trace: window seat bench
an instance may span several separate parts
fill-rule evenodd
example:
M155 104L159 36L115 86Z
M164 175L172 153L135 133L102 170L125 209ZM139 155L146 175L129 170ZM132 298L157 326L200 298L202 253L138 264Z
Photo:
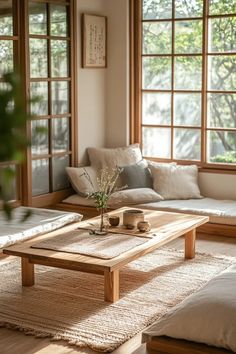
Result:
M204 198L200 199L176 200L167 200L148 203L136 204L131 204L133 205L119 203L110 205L111 210L124 206L128 206L146 208L163 211L186 213L189 214L204 215L209 216L210 220L208 223L198 228L198 232L223 236L236 237L236 201L232 200L219 200L211 198ZM93 199L85 198L75 194L67 198L61 203L58 204L54 207L61 210L75 211L83 214L85 218L92 217L98 215Z

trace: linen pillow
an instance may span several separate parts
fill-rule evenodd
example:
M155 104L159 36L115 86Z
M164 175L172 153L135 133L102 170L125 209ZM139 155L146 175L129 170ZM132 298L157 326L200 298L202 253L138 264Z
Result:
M148 188L138 188L136 189L130 189L118 191L113 193L110 198L108 204L110 207L114 207L114 208L123 206L139 204L145 203L156 202L164 199L157 193L152 189Z
M171 310L167 315L144 332L143 337L144 342L152 337L165 335L169 337L188 340L213 346L226 348L236 352L236 295L236 264L233 265L208 282L204 287L194 294L188 297L182 302Z
M69 179L74 190L81 196L86 197L91 193L97 190L97 170L94 168L90 166L85 166L87 167L66 167L66 171L68 175Z
M161 164L163 165L150 165L150 168L153 179L153 184L154 190L162 196L165 200L172 199L197 199L202 198L198 185L198 169L196 165L183 166L177 165L165 164L167 165Z
M145 160L141 160L141 161L135 164L122 167L122 171L120 175L122 185L127 186L127 189L144 188L152 188L153 186L152 177L146 161Z
M142 160L142 156L141 151L138 144L134 144L126 147L114 148L87 148L87 150L91 166L96 167L98 170L105 167L109 169L116 168L116 166L122 166L131 165L136 163Z

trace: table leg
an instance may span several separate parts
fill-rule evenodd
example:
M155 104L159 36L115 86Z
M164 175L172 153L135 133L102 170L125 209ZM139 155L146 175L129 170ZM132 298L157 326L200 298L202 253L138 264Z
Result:
M190 259L195 258L195 245L196 233L196 229L194 229L185 234L185 259Z
M104 272L104 297L105 301L111 302L113 303L119 300L119 270L116 270L111 272L107 271Z
M30 263L29 264L29 259L27 258L22 257L21 265L22 273L22 286L30 286L34 285L34 264Z

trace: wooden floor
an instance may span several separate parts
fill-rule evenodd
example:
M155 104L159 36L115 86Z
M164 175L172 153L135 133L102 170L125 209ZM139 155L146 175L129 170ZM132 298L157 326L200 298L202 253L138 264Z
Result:
M56 354L93 354L96 352L89 350L83 350L68 346L61 342L52 342L48 339L38 339L31 336L27 336L20 332L1 328L0 331L0 353L3 354ZM233 256L236 256L236 238L216 237L203 235L199 235L197 239L197 251L215 254L221 254ZM141 344L141 332L112 353L115 354L146 354L145 346ZM169 247L178 248L183 248L183 239L177 239L167 246ZM4 262L4 257L0 261L0 262Z

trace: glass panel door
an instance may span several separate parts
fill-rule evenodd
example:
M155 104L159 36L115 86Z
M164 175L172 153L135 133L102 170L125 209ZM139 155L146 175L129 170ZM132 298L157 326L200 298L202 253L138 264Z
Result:
M36 116L36 120L31 123L32 145L31 149L32 157L32 174L33 196L54 192L68 188L68 180L66 174L65 168L70 165L72 152L71 147L71 74L70 60L71 42L68 16L69 4L59 5L49 1L41 2L34 1L29 4L29 44L30 66L30 81L31 97L38 96L38 102L31 104L31 112Z

